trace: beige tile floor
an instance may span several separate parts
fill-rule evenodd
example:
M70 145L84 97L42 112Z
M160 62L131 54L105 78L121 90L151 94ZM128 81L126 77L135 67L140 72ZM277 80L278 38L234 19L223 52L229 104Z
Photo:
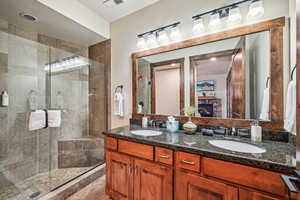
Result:
M98 179L71 196L67 199L65 200L110 200L110 198L109 197L105 195L105 176L102 176L102 177Z

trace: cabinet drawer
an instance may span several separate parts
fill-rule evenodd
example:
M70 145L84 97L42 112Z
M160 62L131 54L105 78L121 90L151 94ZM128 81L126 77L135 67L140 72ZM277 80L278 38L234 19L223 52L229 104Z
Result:
M106 141L105 145L107 149L113 150L117 151L117 139L115 138L110 137L106 137Z
M173 165L173 151L171 150L159 147L155 147L155 161L158 162L170 165Z
M119 152L128 154L134 156L150 160L154 160L154 147L150 145L148 145L132 142L127 141L123 140L119 140L118 144L118 148Z
M284 197L287 195L287 190L283 182L280 177L279 173L269 171L255 168L233 163L207 158L203 158L202 162L204 175L224 180L229 182L238 184L274 194Z
M177 152L176 155L176 165L177 167L190 170L200 172L200 156L198 155L192 154L181 152Z

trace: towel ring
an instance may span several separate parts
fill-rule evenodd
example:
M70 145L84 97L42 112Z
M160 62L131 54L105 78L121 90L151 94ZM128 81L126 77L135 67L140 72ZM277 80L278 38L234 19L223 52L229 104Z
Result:
M116 87L115 92L116 93L119 88L121 93L123 90L123 85L120 85Z
M266 88L270 87L269 86L270 77L268 77L266 83Z
M291 80L293 80L293 75L297 66L297 64L293 69L291 75Z

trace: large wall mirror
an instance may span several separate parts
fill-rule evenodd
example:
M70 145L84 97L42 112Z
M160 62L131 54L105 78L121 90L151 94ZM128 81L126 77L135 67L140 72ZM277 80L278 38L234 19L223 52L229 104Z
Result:
M253 120L259 120L269 127L278 128L282 126L283 112L283 30L285 17L274 20L232 30L182 42L178 44L137 53L133 54L133 102L134 118L142 114L148 114L154 116L165 116L169 115L184 116L183 107L192 106L196 108L195 120L200 123L211 124L230 122L234 121L237 126L246 126Z

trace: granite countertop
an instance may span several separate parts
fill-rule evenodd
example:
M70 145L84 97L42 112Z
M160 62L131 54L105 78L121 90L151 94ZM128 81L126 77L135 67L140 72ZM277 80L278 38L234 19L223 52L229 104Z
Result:
M168 148L171 149L192 153L211 158L232 162L268 170L284 173L292 173L295 168L295 158L296 152L294 144L280 142L268 141L253 143L249 139L234 137L229 138L222 136L205 136L200 133L196 133L195 135L187 135L180 131L176 133L171 133L163 129L155 129L163 132L163 134L158 136L148 137L139 136L131 134L131 130L141 130L142 128L137 125L131 125L110 130L103 133L104 135L135 142ZM254 154L234 152L213 146L207 141L212 140L219 140L217 139L238 141L253 144L266 150L266 152L261 154Z

